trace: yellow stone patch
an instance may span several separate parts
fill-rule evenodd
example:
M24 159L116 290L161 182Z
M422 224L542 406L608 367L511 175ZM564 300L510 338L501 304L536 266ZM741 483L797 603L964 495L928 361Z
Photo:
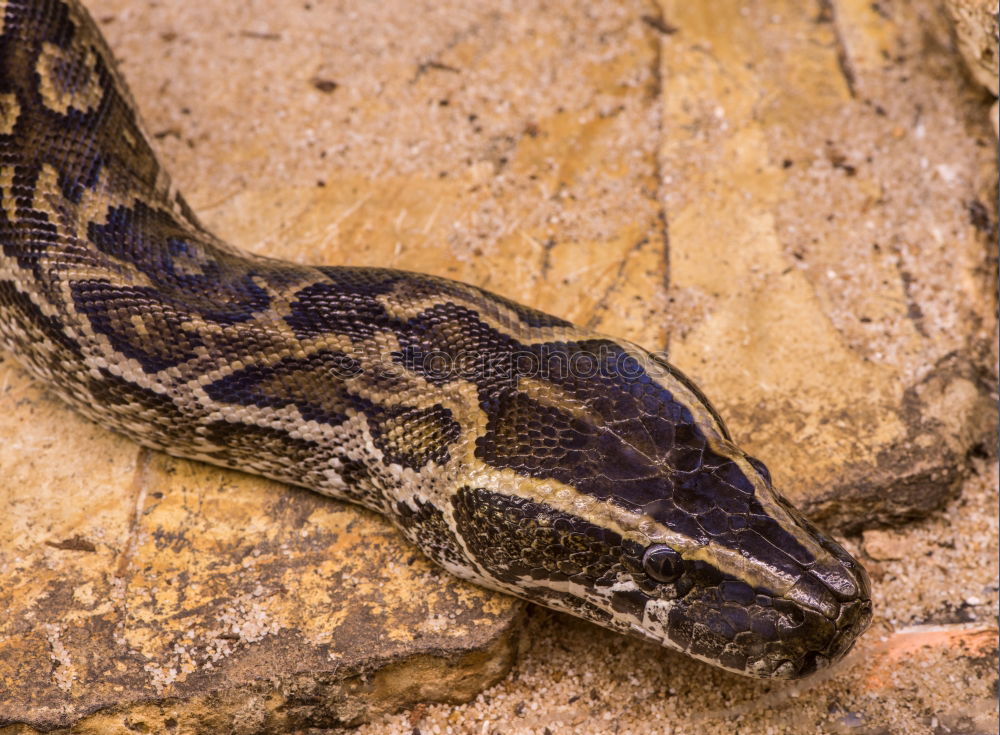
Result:
M97 107L103 95L103 89L100 84L96 72L96 56L90 48L83 52L75 48L65 50L54 44L45 41L36 66L40 81L40 90L43 101L49 108L65 116L72 107L81 112L87 112Z

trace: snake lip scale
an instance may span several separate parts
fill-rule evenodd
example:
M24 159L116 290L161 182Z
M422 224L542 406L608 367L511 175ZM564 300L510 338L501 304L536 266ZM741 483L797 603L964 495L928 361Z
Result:
M82 414L151 448L281 480L375 509L433 560L458 576L656 643L743 675L777 678L803 677L843 657L871 621L870 585L865 571L843 548L820 532L775 490L766 466L737 448L717 412L693 383L663 359L629 342L582 328L463 283L391 269L304 266L240 252L206 230L176 192L150 146L132 100L103 37L78 0L0 0L0 339L29 371ZM438 370L435 355L455 369Z

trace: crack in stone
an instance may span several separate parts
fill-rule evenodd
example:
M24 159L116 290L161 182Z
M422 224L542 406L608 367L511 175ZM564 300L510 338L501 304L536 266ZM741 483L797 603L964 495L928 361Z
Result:
M587 321L585 325L589 330L595 328L600 318L608 310L608 299L620 288L626 265L633 254L637 252L650 241L648 237L643 237L631 246L621 260L617 270L611 282L597 301L594 311Z
M138 546L139 529L146 499L148 473L152 458L152 450L141 446L137 451L130 491L130 497L134 498L133 503L134 512L130 522L125 545L118 562L115 574L119 579L125 580Z
M664 85L662 65L663 61L663 44L668 42L671 35L679 29L668 23L664 16L662 7L658 2L653 4L654 13L648 16L652 21L644 21L652 28L660 32L654 36L653 57L650 65L651 81L648 94L656 106L655 124L656 148L653 158L653 172L657 189L657 201L656 214L662 250L662 263L663 271L661 284L664 294L669 293L671 268L668 218L665 204L663 146L664 131L663 96ZM669 348L669 333L663 333L661 347L665 350ZM671 33L662 33L662 27L671 29Z
M838 21L836 9L833 0L819 0L820 12L816 19L816 23L831 23L834 33L837 50L836 54L838 67L845 81L851 99L857 99L856 88L857 76L850 59L849 52Z

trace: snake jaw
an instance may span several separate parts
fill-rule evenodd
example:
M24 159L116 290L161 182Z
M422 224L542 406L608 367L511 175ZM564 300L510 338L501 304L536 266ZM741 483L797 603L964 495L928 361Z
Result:
M732 671L759 678L793 679L807 676L844 658L872 620L871 586L866 570L840 545L829 538L773 489L768 471L759 461L746 458L753 471L743 475L754 487L753 495L768 514L731 535L721 532L691 554L689 591L666 605L666 623L658 627L665 644ZM709 480L715 498L724 498L727 492L714 473Z
M641 617L630 624L628 632L736 673L757 678L796 679L810 675L842 659L870 624L872 616L869 581L862 567L855 565L853 578L855 594L847 596L828 587L815 576L807 573L796 585L792 595L779 595L760 588L754 589L741 580L722 574L704 562L696 562L685 576L686 594L676 597L677 585L663 586L646 596Z

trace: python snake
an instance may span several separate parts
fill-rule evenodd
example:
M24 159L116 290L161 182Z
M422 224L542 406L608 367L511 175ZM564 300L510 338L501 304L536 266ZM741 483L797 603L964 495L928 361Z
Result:
M0 0L0 338L26 368L83 415L163 452L260 474L365 506L385 515L430 558L457 576L637 636L744 675L783 678L802 677L842 657L871 622L870 584L863 569L844 549L817 530L775 490L765 466L736 447L720 417L698 389L675 368L634 344L584 329L471 286L435 277L381 268L309 267L241 252L207 232L167 180L101 33L77 0Z

